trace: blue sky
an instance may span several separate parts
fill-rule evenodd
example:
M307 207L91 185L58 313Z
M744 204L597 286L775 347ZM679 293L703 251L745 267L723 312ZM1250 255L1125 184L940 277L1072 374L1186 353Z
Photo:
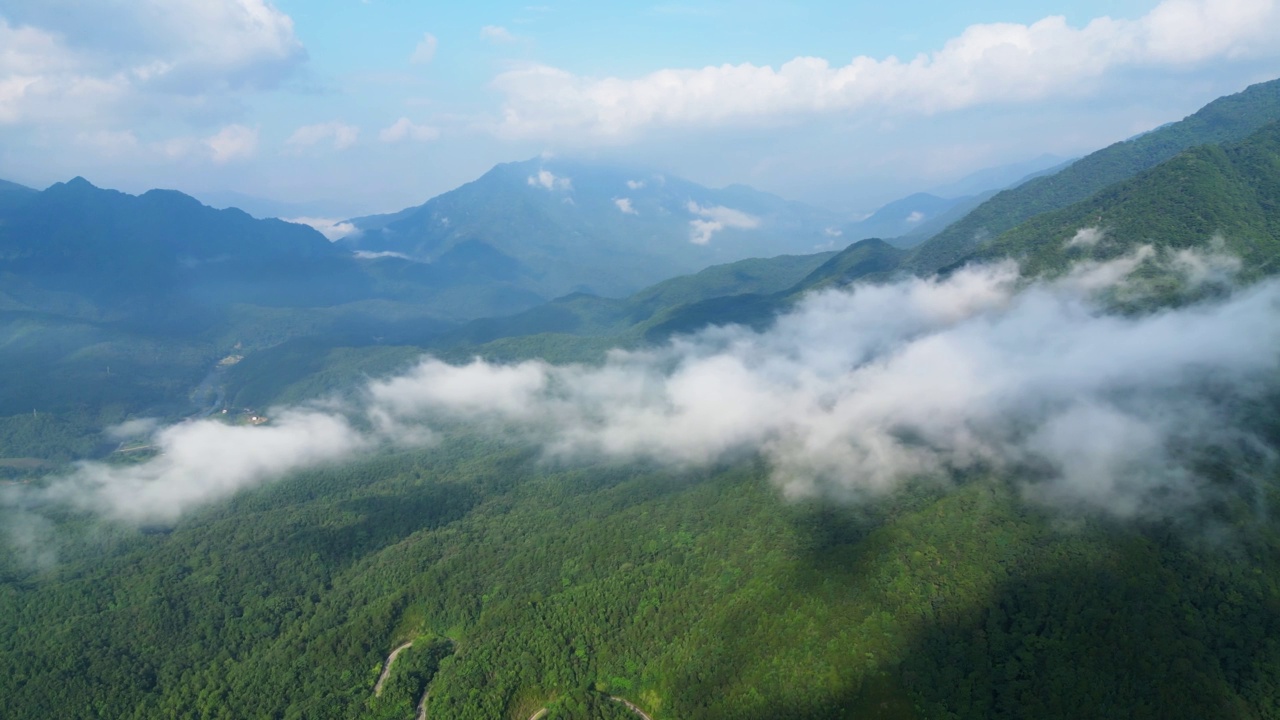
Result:
M331 217L399 209L472 179L492 165L545 152L647 164L711 185L737 182L854 213L977 170L1046 154L1078 155L1189 113L1213 98L1280 75L1280 0L1118 0L1111 2L676 2L672 3L526 2L442 3L367 0L0 0L0 177L40 187L75 175L133 192L161 185L199 194L228 190L289 202L315 201Z

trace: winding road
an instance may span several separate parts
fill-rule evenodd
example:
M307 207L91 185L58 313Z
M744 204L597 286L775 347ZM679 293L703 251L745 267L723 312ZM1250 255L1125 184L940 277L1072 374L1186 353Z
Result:
M635 714L647 720L654 720L638 707L626 699L616 696L610 696L610 699L623 704Z
M394 662L400 653L404 650L412 646L413 642L409 641L394 649L389 655L380 676L375 685L374 692L376 697L380 696L384 684L388 677Z
M616 696L609 696L610 700L623 704L632 712L645 720L653 720L650 716L638 707L626 699ZM530 716L528 720L538 720L548 713L548 708L543 707Z

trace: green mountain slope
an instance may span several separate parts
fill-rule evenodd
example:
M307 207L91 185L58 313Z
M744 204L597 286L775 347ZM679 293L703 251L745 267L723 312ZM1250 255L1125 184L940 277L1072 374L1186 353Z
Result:
M1085 199L1112 184L1122 181L1171 158L1178 153L1195 146L1239 141L1269 123L1280 119L1280 79L1251 86L1242 92L1215 100L1187 118L1088 155L1057 173L1036 179L998 194L916 249L909 263L917 272L931 272L956 261L972 252L984 242L1037 215L1059 209Z
M1243 260L1242 274L1247 280L1280 271L1280 122L1270 124L1237 144L1201 146L1181 153L1170 160L1129 180L1112 186L1085 201L1051 213L1045 213L997 237L980 253L980 257L1012 257L1020 259L1030 273L1059 271L1071 262L1086 258L1105 259L1115 257L1141 245L1174 249L1212 246L1214 237L1221 239L1221 249ZM1098 231L1101 239L1072 242L1084 227Z

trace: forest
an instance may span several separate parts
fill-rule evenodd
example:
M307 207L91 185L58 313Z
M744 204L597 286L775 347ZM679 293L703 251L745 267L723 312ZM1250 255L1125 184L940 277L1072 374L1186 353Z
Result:
M14 229L56 227L56 244L0 258L0 277L11 282L0 309L0 522L0 715L9 720L59 717L522 720L860 718L1280 718L1280 473L1280 372L1273 356L1254 358L1250 374L1193 364L1177 377L1108 385L1088 399L1147 409L1166 425L1200 430L1223 418L1232 442L1195 444L1190 432L1117 438L1160 448L1193 480L1161 485L1139 499L1175 510L1149 513L1037 499L1054 468L1034 454L944 454L882 483L848 484L804 495L780 481L779 456L814 437L782 432L690 458L649 452L563 451L535 431L564 415L449 418L409 441L381 428L373 387L429 356L504 373L542 372L531 407L565 412L573 379L622 365L647 370L634 385L670 381L670 367L715 347L758 349L767 371L783 367L821 340L918 311L903 288L927 291L986 277L1015 311L1029 287L1043 304L1086 271L1133 259L1131 293L1063 303L1067 320L1131 329L1146 321L1172 337L1236 297L1259 298L1280 271L1280 81L1271 81L1050 175L1000 193L945 232L911 250L872 238L838 251L727 263L617 298L576 292L542 304L524 294L485 301L520 313L490 319L412 285L425 270L400 262L358 263L311 232L196 206L172 195L121 196L73 182L40 195L58 211L0 223L0 251L29 241ZM328 462L281 463L188 511L137 520L57 494L70 476L87 495L136 468L166 467L162 432L204 427L270 433L289 409L340 417L360 448ZM157 250L111 260L155 273L198 271L169 243L171 225L131 215L148 206L285 239L340 281L290 305L275 294L243 295L242 275L269 272L277 258L255 245L242 265L203 278L204 305L168 286L134 295L134 283L86 263L86 284L62 273L59 254L111 218L137 222ZM849 300L851 283L883 298L876 315L782 330L793 346L769 356L780 317ZM847 375L902 359L887 333L862 360L820 358ZM938 439L905 422L888 424L882 448L932 451ZM603 425L628 384L609 374L589 377L610 393L584 416ZM999 323L1000 301L991 312L947 339L960 346ZM940 389L919 373L923 416L945 415ZM998 441L1024 448L1033 430L1012 413ZM1060 349L1042 327L1017 326L998 352L1031 338ZM1114 483L1140 485L1152 472L1134 460ZM1056 400L1029 392L1030 400L1005 406L1033 415ZM985 416L959 414L957 435L980 434ZM467 405L460 383L432 396ZM837 405L835 393L816 393L815 414ZM1015 375L1021 365L977 366L975 386L988 368ZM1111 348L1070 348L1085 363ZM937 328L904 329L902 347ZM1236 344L1274 340L1266 327ZM678 428L694 436L719 416ZM207 463L237 467L233 452ZM1163 390L1180 402L1147 402ZM125 420L151 430L120 431Z

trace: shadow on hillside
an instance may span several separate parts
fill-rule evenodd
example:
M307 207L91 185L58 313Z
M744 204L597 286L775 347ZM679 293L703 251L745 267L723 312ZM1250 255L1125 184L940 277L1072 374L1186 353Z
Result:
M335 526L329 525L312 526L300 531L293 539L300 554L318 553L327 561L340 562L375 552L421 530L439 528L463 517L479 502L480 496L473 488L456 484L425 485L411 493L363 497L338 503L334 512L335 517L347 518L354 514L356 519Z
M903 618L917 625L903 649L870 676L851 678L831 691L763 702L752 710L717 709L713 701L696 717L777 720L788 718L1152 718L1249 718L1273 716L1280 691L1280 597L1268 571L1275 548L1262 546L1204 547L1200 541L1135 531L1098 529L1091 537L1046 535L1022 565L1028 569L1011 572L982 603L965 607L935 598L930 618ZM816 543L807 570L831 576L837 583L857 583L859 561L851 543ZM717 659L751 657L751 631L765 618L734 616L719 630L727 645ZM732 661L717 669L693 668L686 679L699 697L713 698L736 687ZM828 541L833 528L855 536L865 528L828 519L817 526ZM903 612L885 603L885 612Z

